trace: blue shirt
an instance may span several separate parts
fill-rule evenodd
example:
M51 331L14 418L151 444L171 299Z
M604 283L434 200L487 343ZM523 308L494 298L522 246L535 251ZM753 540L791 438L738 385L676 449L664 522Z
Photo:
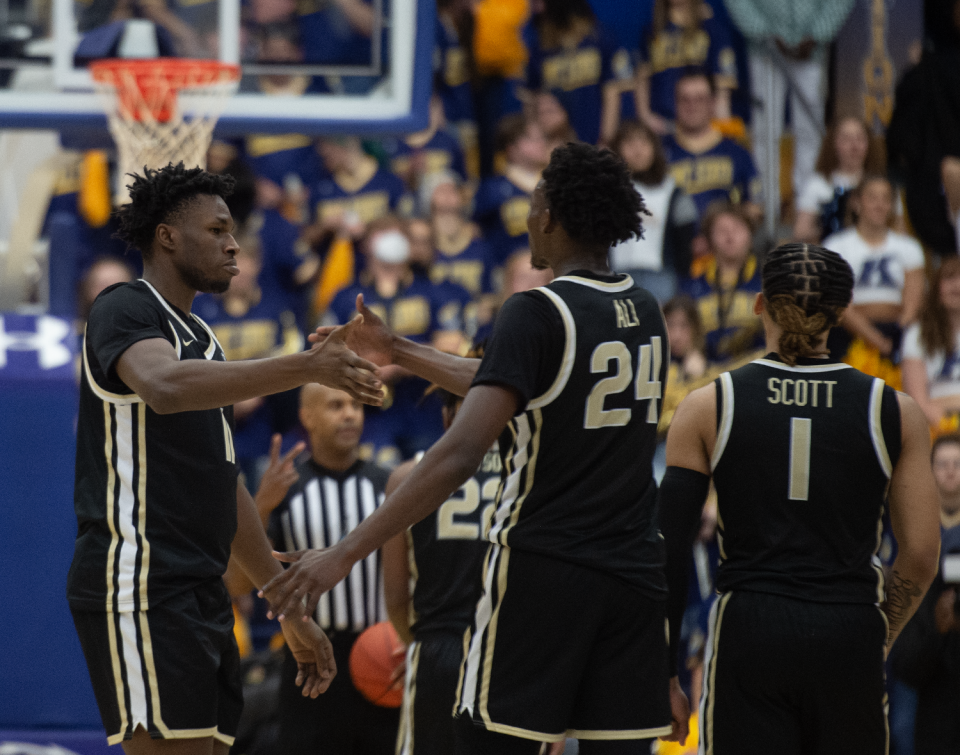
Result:
M293 174L299 177L305 187L310 187L328 174L314 146L312 137L300 134L252 134L245 139L244 149L248 164L257 175L282 186L287 175Z
M492 250L494 259L497 265L502 265L513 253L529 246L526 222L530 206L530 194L502 175L487 178L482 181L475 197L474 218L479 225Z
M450 170L463 180L467 178L463 151L457 139L445 131L439 130L421 147L412 147L403 138L389 138L382 140L381 144L393 173L402 177L409 176L414 157L420 156L424 163L420 171L425 175Z
M717 85L732 88L737 87L737 75L736 56L730 44L728 30L711 17L702 21L699 28L687 36L680 26L669 23L659 35L653 36L652 23L644 24L641 33L640 60L650 68L650 105L652 112L671 120L675 119L675 85L686 69L691 66L702 68L715 77Z
M692 198L701 218L711 202L718 200L727 200L737 204L747 201L762 203L760 178L750 153L734 141L724 137L713 147L698 154L691 153L679 145L673 135L663 137L663 144L672 175L678 186Z
M691 297L696 303L705 335L705 356L712 362L724 362L742 355L752 350L762 348L764 344L764 332L760 318L753 313L754 301L762 286L760 270L756 259L751 255L747 259L736 285L731 289L721 289L717 280L717 267L715 261L711 259L704 274L681 283L681 292Z
M437 249L434 261L430 268L430 280L437 284L447 281L458 285L474 297L493 292L492 272L497 266L491 247L481 238L473 238L458 251L444 251Z
M323 178L311 188L311 199L316 212L316 219L321 221L346 212L354 212L362 222L369 223L393 212L409 214L412 200L407 193L405 185L401 179L382 168L378 168L371 178L362 186L354 190L343 187L334 177Z
M575 48L543 48L535 25L531 23L523 32L530 55L527 71L527 86L533 90L546 89L555 95L569 115L570 123L580 140L593 145L599 140L603 85L612 80L628 80L634 75L630 53L619 45L599 22L592 31L583 38Z
M475 117L467 51L461 47L457 31L443 16L437 18L435 29L434 70L434 90L443 103L445 116L449 123L457 123L463 121L474 121Z
M300 15L298 21L305 63L336 65L372 65L372 50L371 39L357 31L350 25L344 13L333 2L321 10Z
M261 245L261 270L258 281L267 298L281 302L283 308L293 312L300 329L305 329L311 289L310 282L298 283L297 279L305 274L305 266L312 264L310 247L300 239L300 229L282 216L278 210L263 210L262 217L263 221L259 233Z

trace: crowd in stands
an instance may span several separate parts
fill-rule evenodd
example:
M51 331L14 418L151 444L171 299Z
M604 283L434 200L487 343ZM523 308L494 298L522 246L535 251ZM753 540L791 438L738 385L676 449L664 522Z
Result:
M296 134L264 134L212 145L208 169L235 175L238 189L230 205L238 224L240 274L225 295L200 295L193 310L210 324L230 359L246 359L301 349L314 326L351 320L358 294L397 334L461 354L489 333L498 308L509 294L549 282L551 272L532 269L525 226L531 194L554 146L574 139L607 146L624 159L647 206L644 236L611 248L611 266L651 290L663 306L670 338L670 369L661 430L686 392L763 353L763 330L754 309L764 251L785 238L822 244L847 258L857 276L853 304L829 340L830 354L909 392L921 405L934 434L950 438L936 448L957 469L960 421L960 270L956 246L960 204L960 95L942 86L933 101L907 89L894 114L890 150L866 122L851 116L824 123L826 53L854 1L655 0L635 50L619 47L584 0L539 0L529 21L504 43L498 72L495 51L483 48L482 5L441 0L436 35L436 76L427 130L371 141L347 134L316 139ZM425 394L427 383L391 366L384 371L390 394L382 409L367 407L360 453L390 468L431 445L442 432L438 399ZM306 16L282 0L254 0L250 9L258 21L245 54L260 62L331 62L334 51L311 48L312 30L346 21L351 33L371 41L364 0L337 0ZM957 590L945 585L932 603L895 669L901 679L956 699L959 622L952 612ZM252 490L270 461L271 436L282 433L286 449L302 439L295 396L280 395L236 406L236 452ZM768 208L758 166L781 152L763 140L780 136L787 80L791 86L794 204L784 208L779 239L758 231ZM685 635L690 647L688 670L697 673L716 557L715 516L707 506ZM954 11L949 34L942 26L904 82L927 88L960 58L960 12ZM355 91L358 84L270 74L245 83L266 92ZM86 267L80 315L101 285L133 275L132 260L108 259ZM955 674L947 681L930 656L949 651ZM944 5L960 9L960 3L928 0L928 19ZM515 47L524 53L519 70L510 56ZM956 525L956 491L947 514ZM955 127L935 129L924 117Z

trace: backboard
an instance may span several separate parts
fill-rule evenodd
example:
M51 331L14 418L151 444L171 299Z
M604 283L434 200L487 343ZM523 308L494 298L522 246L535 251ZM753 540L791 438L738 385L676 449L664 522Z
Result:
M0 52L0 69L0 83L6 79L6 88L0 88L0 128L40 128L79 132L105 130L106 121L85 64L87 57L113 57L123 53L125 18L136 17L152 20L156 26L156 51L186 57L211 58L242 65L244 76L238 94L231 99L216 128L220 137L256 133L346 134L367 135L413 132L427 127L435 11L434 0L48 0L0 0L0 36Z

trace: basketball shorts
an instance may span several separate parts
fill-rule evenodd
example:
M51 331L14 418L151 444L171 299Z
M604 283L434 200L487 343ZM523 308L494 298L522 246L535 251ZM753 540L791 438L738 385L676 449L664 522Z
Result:
M233 632L234 617L229 596L221 579L214 579L176 595L146 611L118 613L73 610L73 618L84 653L104 727L111 746L131 737L140 725L155 739L213 738L232 746L243 706L239 655Z
M626 740L651 738L671 733L664 603L647 598L625 583L605 573L544 556L492 545L484 565L484 592L478 603L472 628L464 637L464 659L456 711L489 731L540 741L559 741L567 737L589 740Z
M396 749L397 755L449 755L455 751L453 711L463 652L463 635L435 632L415 641L408 647L404 696Z
M721 595L712 610L705 658L703 692L699 714L701 750L719 755L767 755L774 741L778 755L831 755L856 752L860 755L886 755L888 735L884 678L884 647L887 635L886 618L875 605L813 603L770 594L735 591Z

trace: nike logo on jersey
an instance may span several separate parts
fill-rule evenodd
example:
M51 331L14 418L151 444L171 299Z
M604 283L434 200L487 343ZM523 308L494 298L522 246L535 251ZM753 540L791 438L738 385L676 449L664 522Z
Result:
M186 347L195 342L196 339L191 339L193 340L185 341L183 343L183 347Z

